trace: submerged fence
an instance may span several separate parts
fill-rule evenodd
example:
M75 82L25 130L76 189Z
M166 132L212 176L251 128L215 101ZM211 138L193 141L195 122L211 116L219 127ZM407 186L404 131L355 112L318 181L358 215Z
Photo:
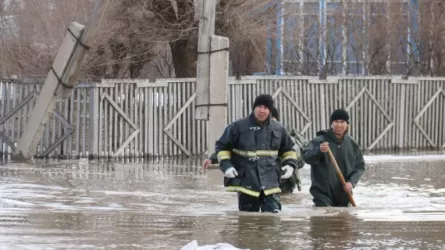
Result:
M349 111L351 119L350 132L363 148L369 150L403 148L445 148L445 78L415 78L408 80L392 77L352 77L330 78L323 80L311 77L248 76L240 80L231 79L229 83L228 96L228 123L250 114L255 96L262 93L269 93L275 98L280 114L280 120L288 128L295 128L300 131L309 139L313 137L317 131L328 127L330 113L336 108L345 108ZM108 79L98 83L79 84L74 90L70 98L59 102L38 145L36 156L45 157L135 157L158 156L183 156L202 155L206 150L206 121L194 120L195 79L161 79L151 83L147 80L125 79ZM29 117L42 84L3 80L0 83L0 154L5 155L12 153Z

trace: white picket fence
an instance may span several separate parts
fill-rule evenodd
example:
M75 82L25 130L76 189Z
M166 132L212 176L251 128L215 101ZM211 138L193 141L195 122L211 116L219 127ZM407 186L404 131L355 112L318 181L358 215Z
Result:
M337 108L345 108L350 112L351 122L350 132L363 148L368 150L408 148L423 149L437 149L445 147L445 78L415 78L404 80L397 76L363 77L343 77L329 78L323 81L313 77L285 76L248 76L240 80L230 79L228 95L228 116L230 122L250 114L254 99L258 94L267 93L273 95L280 113L280 120L288 128L295 128L300 131L309 139L313 137L317 131L328 127L330 113ZM113 157L184 156L200 155L206 151L206 121L194 120L194 107L196 79L159 79L154 82L138 79L107 79L99 83L83 83L78 85L69 99L59 102L39 144L36 156L68 158L85 157ZM0 85L0 154L8 155L12 152L30 114L41 85L37 83L23 83L16 81L1 80Z

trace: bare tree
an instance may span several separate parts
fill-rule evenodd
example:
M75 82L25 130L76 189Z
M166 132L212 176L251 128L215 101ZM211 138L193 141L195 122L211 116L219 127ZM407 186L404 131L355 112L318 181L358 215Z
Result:
M195 20L194 0L127 0L125 1L113 1L104 25L99 28L100 32L91 46L83 70L84 74L92 79L106 77L138 77L143 75L143 70L155 60L159 61L161 51L157 50L158 44L169 43L169 50L176 77L193 77L196 73L197 45L197 20ZM14 35L2 40L1 46L3 67L10 74L33 75L45 75L51 64L68 24L73 21L86 23L94 0L10 0L8 12L14 19ZM264 45L265 37L264 32L273 21L273 11L264 11L267 0L220 0L217 5L216 34L228 36L231 42L230 52L237 74L249 74L254 71L263 70L265 49Z
M445 74L445 66L444 62L445 58L445 50L443 45L445 41L445 7L443 2L439 1L432 1L428 0L423 2L420 6L420 24L418 36L418 45L420 57L421 73L425 75L444 76Z
M445 2L434 0L420 0L418 19L418 29L408 31L410 24L409 14L403 1L364 2L358 1L342 1L327 5L328 16L324 27L320 26L318 4L304 3L288 3L283 14L285 19L285 36L282 42L287 45L283 57L285 70L291 74L320 76L361 73L375 75L393 73L409 75L423 75L440 76L445 75L445 50L443 44L445 40ZM127 0L113 2L99 33L91 45L82 73L90 79L128 77L194 77L196 73L198 23L195 17L195 0ZM71 21L86 23L94 0L0 0L0 67L3 77L14 75L46 75L68 26ZM248 75L258 71L264 71L265 65L267 34L273 39L280 39L274 2L267 0L219 0L216 9L216 34L230 37L230 56L235 76ZM274 47L272 52L275 57L281 52ZM320 39L324 39L324 47L320 48Z
M288 19L297 19L297 25L292 29L295 35L286 37L288 46L292 46L291 50L287 51L286 66L287 72L292 74L317 75L324 77L328 75L345 74L364 74L379 75L391 73L404 73L411 74L424 71L416 68L424 68L429 64L434 64L436 69L438 65L443 65L442 46L438 46L443 41L443 5L440 1L426 0L421 3L419 17L420 21L418 31L407 32L410 27L408 10L404 1L377 2L345 1L327 4L324 27L320 21L319 5L307 2L303 4L295 3L293 7L288 8ZM412 49L418 47L419 56L414 57ZM428 56L430 61L421 59ZM438 74L437 70L432 74Z
M125 59L134 62L144 64L153 60L158 60L155 64L159 66L159 56L151 50L161 41L169 42L171 58L175 71L175 77L192 77L196 75L198 23L195 19L195 10L194 1L188 0L165 1L161 0L132 0L130 1L117 1L110 14L110 22L114 28L111 34L121 34L121 39L109 39L109 45L112 49L112 61L121 62ZM249 67L254 59L254 54L264 54L264 49L258 46L258 41L261 41L268 22L267 15L253 14L255 10L263 8L267 1L229 0L220 0L217 6L216 21L216 34L228 36L231 42L231 56L234 60L235 71L245 75L252 71ZM133 55L129 53L128 48L140 48L142 49ZM116 67L115 73L122 70L116 68L124 66L120 62ZM133 40L129 42L128 38L132 36Z
M305 75L319 75L322 79L331 74L341 74L337 65L342 64L342 26L343 22L342 9L335 9L330 12L326 21L326 26L322 28L319 20L318 11L311 9L304 9L303 11L299 8L294 6L293 11L288 13L287 18L291 20L296 18L300 21L298 27L290 25L289 29L293 29L295 36L291 37L286 37L287 43L293 47L291 49L292 53L288 53L286 68L288 73L293 73ZM322 46L319 42L324 41ZM304 13L302 17L300 13Z
M7 6L4 4L4 13L8 16L9 20L6 27L4 21L2 25L4 30L9 32L2 32L2 41L1 46L2 56L1 63L8 75L41 75L46 73L50 66L67 28L68 24L72 21L77 21L85 23L88 17L92 1L86 0L28 0L24 1L14 0L9 0Z
M154 53L158 56L152 60L151 63L154 68L157 72L156 76L157 75L158 75L163 78L171 78L175 77L174 64L173 66L172 55L168 45L168 44L163 43L165 44L158 44L156 53Z

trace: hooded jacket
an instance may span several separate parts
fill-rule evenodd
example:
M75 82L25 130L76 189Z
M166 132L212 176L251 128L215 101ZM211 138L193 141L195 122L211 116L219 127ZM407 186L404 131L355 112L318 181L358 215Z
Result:
M310 188L310 192L315 199L324 200L328 199L337 205L345 205L349 203L347 195L343 188L334 168L328 157L328 154L320 151L320 144L328 141L330 149L334 156L343 175L346 182L350 182L355 188L365 170L365 164L364 159L358 144L346 133L341 141L336 138L332 130L325 130L318 132L316 137L306 146L303 152L305 162L311 165L311 178L312 184Z

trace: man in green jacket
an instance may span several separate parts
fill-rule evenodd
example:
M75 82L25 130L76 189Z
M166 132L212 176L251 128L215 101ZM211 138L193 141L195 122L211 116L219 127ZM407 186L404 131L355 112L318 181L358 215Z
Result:
M337 109L332 114L330 118L331 129L317 132L317 136L308 144L304 150L304 158L305 162L311 165L311 179L312 183L310 190L315 206L319 207L324 206L333 206L344 207L349 206L349 202L347 192L352 193L352 189L356 186L358 182L365 170L365 164L363 156L358 144L347 134L349 123L349 115L344 109ZM346 182L343 187L336 173L335 169L329 159L327 153L331 149Z

